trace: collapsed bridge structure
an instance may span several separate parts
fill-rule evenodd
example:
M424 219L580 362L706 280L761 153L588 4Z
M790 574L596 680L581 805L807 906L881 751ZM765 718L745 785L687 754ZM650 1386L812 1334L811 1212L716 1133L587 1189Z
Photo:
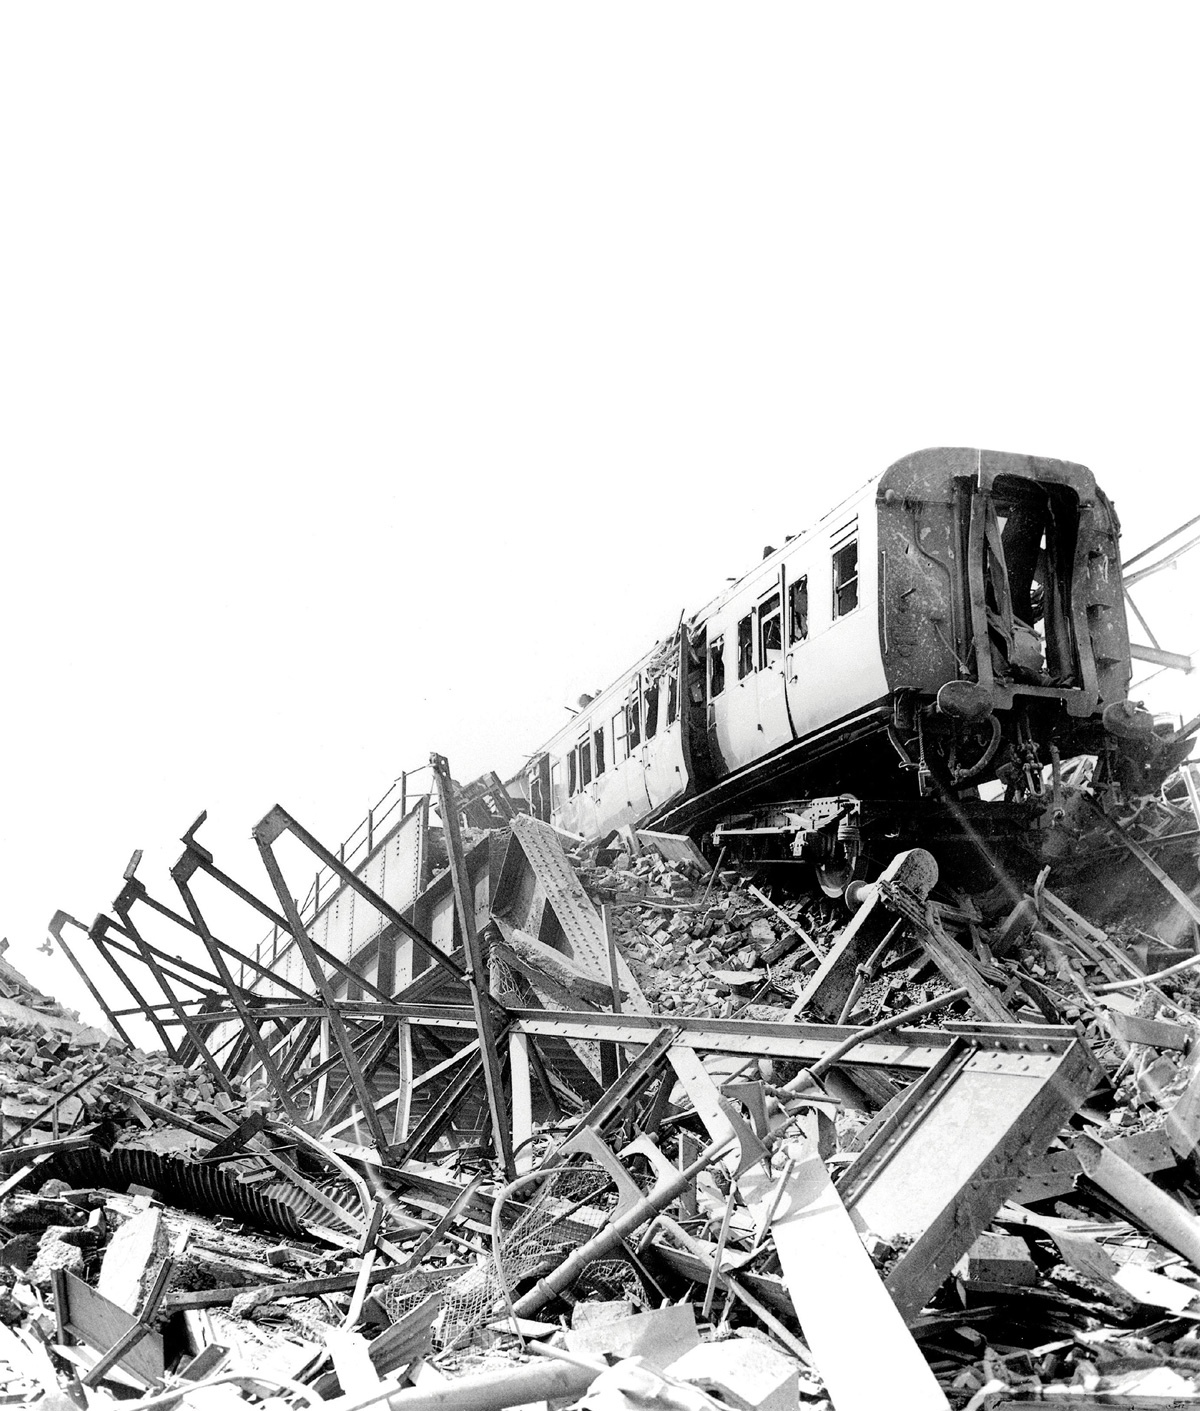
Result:
M569 724L515 782L488 773L464 788L435 754L423 792L407 774L347 842L330 847L278 804L252 829L262 871L234 877L192 824L166 884L144 879L135 853L109 909L89 924L58 911L50 935L108 1020L112 1036L84 1028L0 961L0 1234L0 1381L30 1403L76 1387L80 1399L397 1407L551 1405L723 1408L1001 1408L1068 1394L1081 1406L1200 1400L1200 1042L1199 765L1183 760L1190 737L1128 704L1129 658L1112 511L1081 466L942 450L901 461L856 500L853 555L844 513L765 562ZM791 728L736 765L735 678L760 705L824 632L831 652L839 624L874 641L886 678L839 758L889 759L887 788L856 792L817 737ZM1009 820L977 831L989 867L1003 831L1068 834L1072 846L1000 869L1003 886L982 893L959 858L971 832L948 821L987 817ZM675 749L688 779L656 807L653 780ZM817 568L829 573L829 616L818 624ZM946 569L966 555L961 596ZM951 594L939 619L933 583Z

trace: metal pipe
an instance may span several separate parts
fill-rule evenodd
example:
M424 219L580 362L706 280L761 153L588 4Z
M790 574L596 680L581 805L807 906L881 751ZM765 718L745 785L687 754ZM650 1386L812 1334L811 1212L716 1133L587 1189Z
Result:
M907 924L907 918L902 916L894 923L880 943L865 962L857 968L853 985L838 1018L838 1025L845 1025L867 983L874 978L876 968L894 941L901 927Z
M454 1379L436 1387L405 1389L390 1395L385 1402L390 1411L499 1411L503 1408L541 1402L562 1403L572 1401L584 1393L600 1373L597 1367L581 1367L565 1361L553 1360L516 1368L507 1372L491 1372ZM357 1403L365 1408L379 1398Z
M553 1271L513 1304L513 1315L526 1317L541 1308L575 1280L590 1261L602 1257L638 1228L663 1210L691 1185L698 1174L709 1166L735 1144L736 1138L732 1137L708 1146L696 1160L673 1179L656 1188L640 1200L623 1215L607 1224L598 1234L576 1249Z
M780 1090L791 1093L802 1091L859 1044L876 1035L904 1025L912 1020L961 1000L969 997L969 992L964 988L946 992L932 999L861 1030L836 1046L832 1051L788 1083Z
M1106 983L1094 986L1094 993L1099 995L1134 988L1139 985L1144 985L1177 975L1200 967L1200 955L1194 955L1185 960L1160 970L1126 980Z
M1197 523L1200 523L1200 515L1197 515L1177 527L1164 536L1122 563L1122 571L1129 569L1137 562L1165 544Z

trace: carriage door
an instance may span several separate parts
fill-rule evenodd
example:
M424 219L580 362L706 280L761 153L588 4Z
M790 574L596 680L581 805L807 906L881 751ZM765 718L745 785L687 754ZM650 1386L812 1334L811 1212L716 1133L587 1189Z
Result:
M543 754L531 763L528 773L530 784L530 809L533 816L542 822L551 823L551 779L549 755Z
M642 675L636 672L630 680L624 712L625 744L627 755L623 777L626 787L626 805L632 809L634 818L642 818L651 806L647 775L647 753L645 747L645 725L642 692Z
M793 740L795 735L790 716L786 690L787 653L785 643L785 616L786 592L785 571L782 564L773 582L760 596L755 617L757 639L755 647L759 740L755 755L768 753Z

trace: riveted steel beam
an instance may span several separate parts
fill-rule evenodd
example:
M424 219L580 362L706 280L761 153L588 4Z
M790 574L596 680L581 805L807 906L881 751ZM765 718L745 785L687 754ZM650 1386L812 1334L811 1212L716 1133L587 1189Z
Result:
M308 934L272 846L282 830L276 827L274 811L254 828L252 835L287 920L287 928L295 940L324 1007L329 1031L341 1054L364 1114L364 1119L380 1152L385 1154L390 1148L390 1139L373 1105L371 1093L335 995L330 986L316 950Z
M500 1058L481 948L475 925L474 907L464 855L454 787L446 758L436 753L429 757L438 791L442 821L464 952L468 962L465 977L469 986L479 1032L484 1077L496 1156L510 1181L515 1176L509 1115L500 1074Z

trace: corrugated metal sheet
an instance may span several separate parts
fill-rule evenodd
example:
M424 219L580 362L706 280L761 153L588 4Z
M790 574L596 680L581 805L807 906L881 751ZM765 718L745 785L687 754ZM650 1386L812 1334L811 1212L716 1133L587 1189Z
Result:
M38 1180L58 1178L76 1187L101 1187L123 1192L130 1184L144 1185L158 1191L165 1203L206 1215L222 1215L259 1228L294 1235L304 1235L307 1222L328 1227L346 1234L358 1234L357 1223L348 1216L361 1210L357 1195L348 1183L323 1179L311 1182L349 1214L341 1223L323 1204L304 1191L282 1180L251 1184L239 1180L225 1168L154 1151L135 1144L107 1149L94 1145L58 1152L38 1170Z

